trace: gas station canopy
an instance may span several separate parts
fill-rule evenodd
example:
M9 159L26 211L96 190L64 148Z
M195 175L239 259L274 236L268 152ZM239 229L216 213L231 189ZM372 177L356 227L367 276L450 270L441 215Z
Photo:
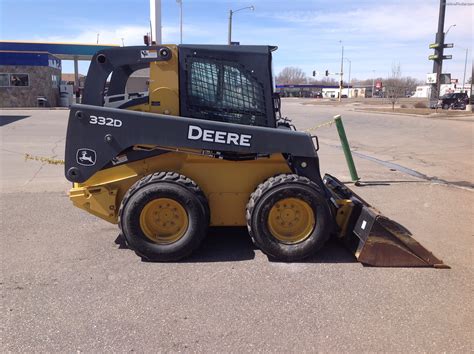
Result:
M91 60L93 55L99 50L117 47L117 45L80 44L76 43L58 43L36 42L6 41L0 41L0 51L23 52L44 52L52 54L58 58L64 60Z

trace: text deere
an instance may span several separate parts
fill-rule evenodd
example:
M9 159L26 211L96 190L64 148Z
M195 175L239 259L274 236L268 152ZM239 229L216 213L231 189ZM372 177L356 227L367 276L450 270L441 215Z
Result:
M229 132L213 130L203 129L201 127L193 125L189 125L188 132L188 140L201 140L207 142L211 142L230 145L243 146L249 147L252 145L250 143L252 136L247 134L241 134Z

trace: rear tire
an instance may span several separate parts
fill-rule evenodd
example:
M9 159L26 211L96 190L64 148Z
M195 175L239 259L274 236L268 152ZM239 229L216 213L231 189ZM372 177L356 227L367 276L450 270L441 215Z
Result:
M190 179L182 175L171 172L161 172L143 177L132 186L123 198L119 212L119 226L128 246L140 256L151 261L175 261L186 257L196 250L207 234L210 216L207 200L199 187Z
M293 174L285 174L270 178L258 186L252 195L247 206L247 224L248 230L255 244L266 254L274 259L287 262L301 260L314 254L322 247L329 237L330 233L330 213L325 196L316 184L307 178Z

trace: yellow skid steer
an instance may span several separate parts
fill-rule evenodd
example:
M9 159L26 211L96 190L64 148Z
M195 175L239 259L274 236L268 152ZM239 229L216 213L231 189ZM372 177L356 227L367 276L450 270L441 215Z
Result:
M73 185L69 195L74 205L111 223L117 223L129 247L145 259L157 261L175 261L188 256L199 247L210 226L246 226L254 244L272 259L283 261L297 261L310 256L319 250L331 236L338 238L350 248L361 263L376 266L418 266L444 267L444 263L416 242L405 228L385 217L334 177L320 174L317 137L296 130L287 119L281 119L279 97L273 92L271 67L272 53L277 47L270 46L168 45L113 48L99 51L93 57L86 80L82 103L71 107L68 124L65 161L65 176ZM126 84L134 71L148 68L150 75L147 92L129 93Z

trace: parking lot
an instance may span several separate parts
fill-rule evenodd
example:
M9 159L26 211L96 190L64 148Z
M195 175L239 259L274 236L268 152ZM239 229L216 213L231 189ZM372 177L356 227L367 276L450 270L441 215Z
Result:
M68 110L4 110L0 119L1 149L1 235L2 351L267 351L290 352L315 351L450 351L469 352L474 350L473 261L474 164L473 159L473 122L471 117L431 118L358 112L350 106L312 105L303 100L285 99L282 111L302 130L322 124L336 114L342 114L349 140L356 153L355 162L363 183L361 187L348 185L386 215L407 227L418 241L449 265L452 269L378 268L362 266L339 244L331 242L309 260L292 264L273 262L253 246L245 229L213 229L199 250L189 259L176 263L145 263L125 246L116 227L73 207L66 194L71 184L63 177L63 166L24 159L24 154L63 159ZM334 125L318 128L322 174L328 172L345 181L350 180Z

